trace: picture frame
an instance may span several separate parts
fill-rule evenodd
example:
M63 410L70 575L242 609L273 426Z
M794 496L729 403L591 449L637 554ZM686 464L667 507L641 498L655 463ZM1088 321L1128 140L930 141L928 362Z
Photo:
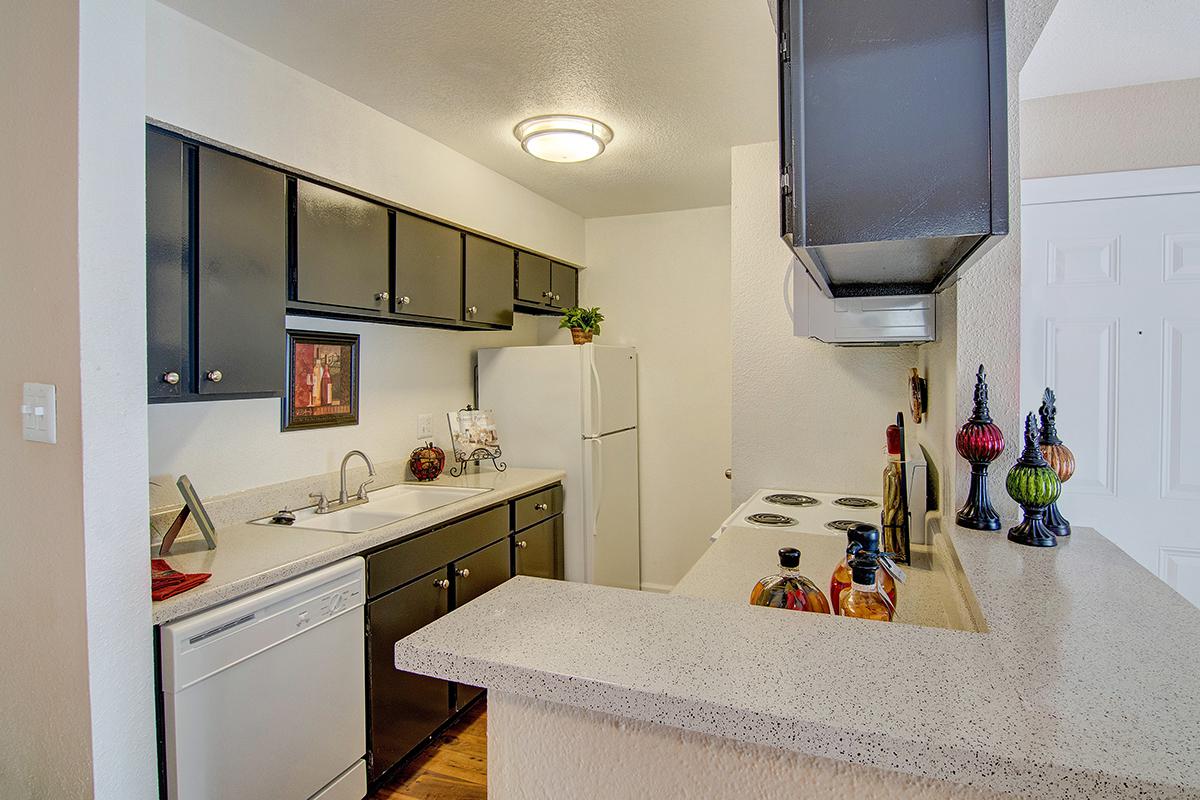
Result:
M501 453L500 445L493 414L490 410L473 409L469 405L467 408L447 414L455 458L460 461L484 458L497 458Z
M291 431L357 425L359 420L359 354L360 336L353 334L287 329L287 387L283 401L281 431Z

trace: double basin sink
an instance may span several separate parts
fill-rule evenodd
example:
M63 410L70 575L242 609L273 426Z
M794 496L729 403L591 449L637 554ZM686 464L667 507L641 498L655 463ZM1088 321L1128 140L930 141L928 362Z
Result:
M427 486L416 486L409 484L400 484L368 493L369 503L318 514L314 506L294 512L296 520L289 527L345 533L362 533L492 490L487 488L470 488ZM273 522L271 517L252 521L264 525L282 525Z

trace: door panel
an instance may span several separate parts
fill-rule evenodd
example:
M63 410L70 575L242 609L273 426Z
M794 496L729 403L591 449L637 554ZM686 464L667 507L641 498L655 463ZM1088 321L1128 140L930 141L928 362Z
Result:
M515 571L519 575L561 580L564 576L563 539L563 518L561 515L542 522L524 531L512 535Z
M583 385L590 388L584 392L584 436L596 436L637 426L638 409L637 388L637 366L636 351L632 348L584 344L581 362L584 373L582 377Z
M388 293L389 264L388 239L388 212L384 207L339 191L302 180L296 180L296 300L380 312L388 310L388 299L377 296Z
M1046 385L1058 394L1057 432L1076 455L1077 472L1064 486L1059 509L1074 524L1094 527L1195 603L1200 596L1200 531L1179 522L1200 516L1200 427L1192 410L1200 406L1200 279L1200 193L1166 193L1140 196L1032 203L1022 208L1022 406L1035 410Z
M284 322L287 223L285 175L223 152L199 148L198 268L197 273L197 387L200 394L251 393L282 393L285 381Z
M562 264L552 263L552 272L551 289L554 295L551 305L558 308L567 308L574 307L577 303L577 292L576 288L577 270Z
M395 249L395 279L392 295L393 310L397 313L453 321L458 320L462 302L463 252L462 234L457 230L397 211L394 215Z
M177 397L191 384L187 361L187 339L190 254L189 218L189 175L187 150L180 140L152 131L147 131L146 148L146 219L148 383L149 398Z
M369 722L370 776L375 779L428 737L450 716L450 684L446 681L396 670L394 664L394 643L448 612L449 606L449 591L434 584L438 580L448 580L447 570L440 570L367 604L369 691Z
M590 582L603 585L640 589L640 520L637 435L635 429L585 441L585 513L584 526L588 550Z
M464 271L465 288L464 293L463 317L465 321L510 328L513 323L514 251L510 248L495 242L467 234L465 238Z
M550 300L549 296L552 291L551 264L549 260L543 257L527 253L519 252L517 266L518 271L517 298L524 302L542 304L547 304Z
M503 583L512 577L509 540L505 538L468 557L460 559L453 564L455 595L455 608L460 607ZM456 684L456 708L460 709L464 707L483 692L482 688L461 684Z

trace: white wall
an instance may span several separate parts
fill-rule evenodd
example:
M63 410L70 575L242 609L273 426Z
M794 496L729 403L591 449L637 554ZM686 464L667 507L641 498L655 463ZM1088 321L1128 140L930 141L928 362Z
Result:
M736 147L732 149L732 373L734 502L741 502L756 489L771 487L880 494L885 460L885 429L908 404L908 369L918 364L915 346L850 348L833 346L793 335L791 280L809 280L779 235L778 182L778 149L775 141Z
M1040 98L1020 103L1021 177L1030 178L1167 167L1200 164L1200 78L1147 84Z
M526 246L578 262L584 259L584 226L582 218L402 124L175 11L149 2L147 116ZM280 400L249 400L152 406L150 410L150 464L152 475L187 473L204 496L335 470L345 451L359 447L378 460L405 457L415 444L417 413L436 413L434 432L446 447L444 413L473 401L472 354L479 347L537 344L537 320L521 317L512 333L467 333L288 317L288 327L358 332L362 335L360 425L316 431L279 432Z
M729 207L591 219L586 223L587 269L581 277L585 303L600 306L606 315L600 343L635 345L639 351L639 426L643 587L664 590L671 589L708 546L708 538L730 512L730 485L723 472L730 466L731 383L729 272Z
M6 109L4 150L0 153L0 287L0 335L7 344L0 381L5 408L0 417L0 482L11 501L0 524L0 604L5 616L0 662L0 796L7 798L91 798L131 800L157 798L149 579L145 538L127 535L146 528L146 439L144 351L144 13L142 4L100 0L87 3L4 3L0 10L0 106ZM58 441L55 445L23 442L16 408L23 380L51 383L57 387Z

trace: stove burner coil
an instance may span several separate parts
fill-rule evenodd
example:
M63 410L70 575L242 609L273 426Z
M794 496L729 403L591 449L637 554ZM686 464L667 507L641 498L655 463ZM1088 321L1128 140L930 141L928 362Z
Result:
M843 497L833 501L835 505L850 508L872 508L879 507L879 503L870 499L858 497Z
M820 501L810 496L800 494L788 493L777 493L765 496L763 500L768 503L780 505L799 507L806 507L819 505Z
M770 513L757 513L746 516L746 521L757 525L774 526L778 527L796 525L798 520L787 516Z

